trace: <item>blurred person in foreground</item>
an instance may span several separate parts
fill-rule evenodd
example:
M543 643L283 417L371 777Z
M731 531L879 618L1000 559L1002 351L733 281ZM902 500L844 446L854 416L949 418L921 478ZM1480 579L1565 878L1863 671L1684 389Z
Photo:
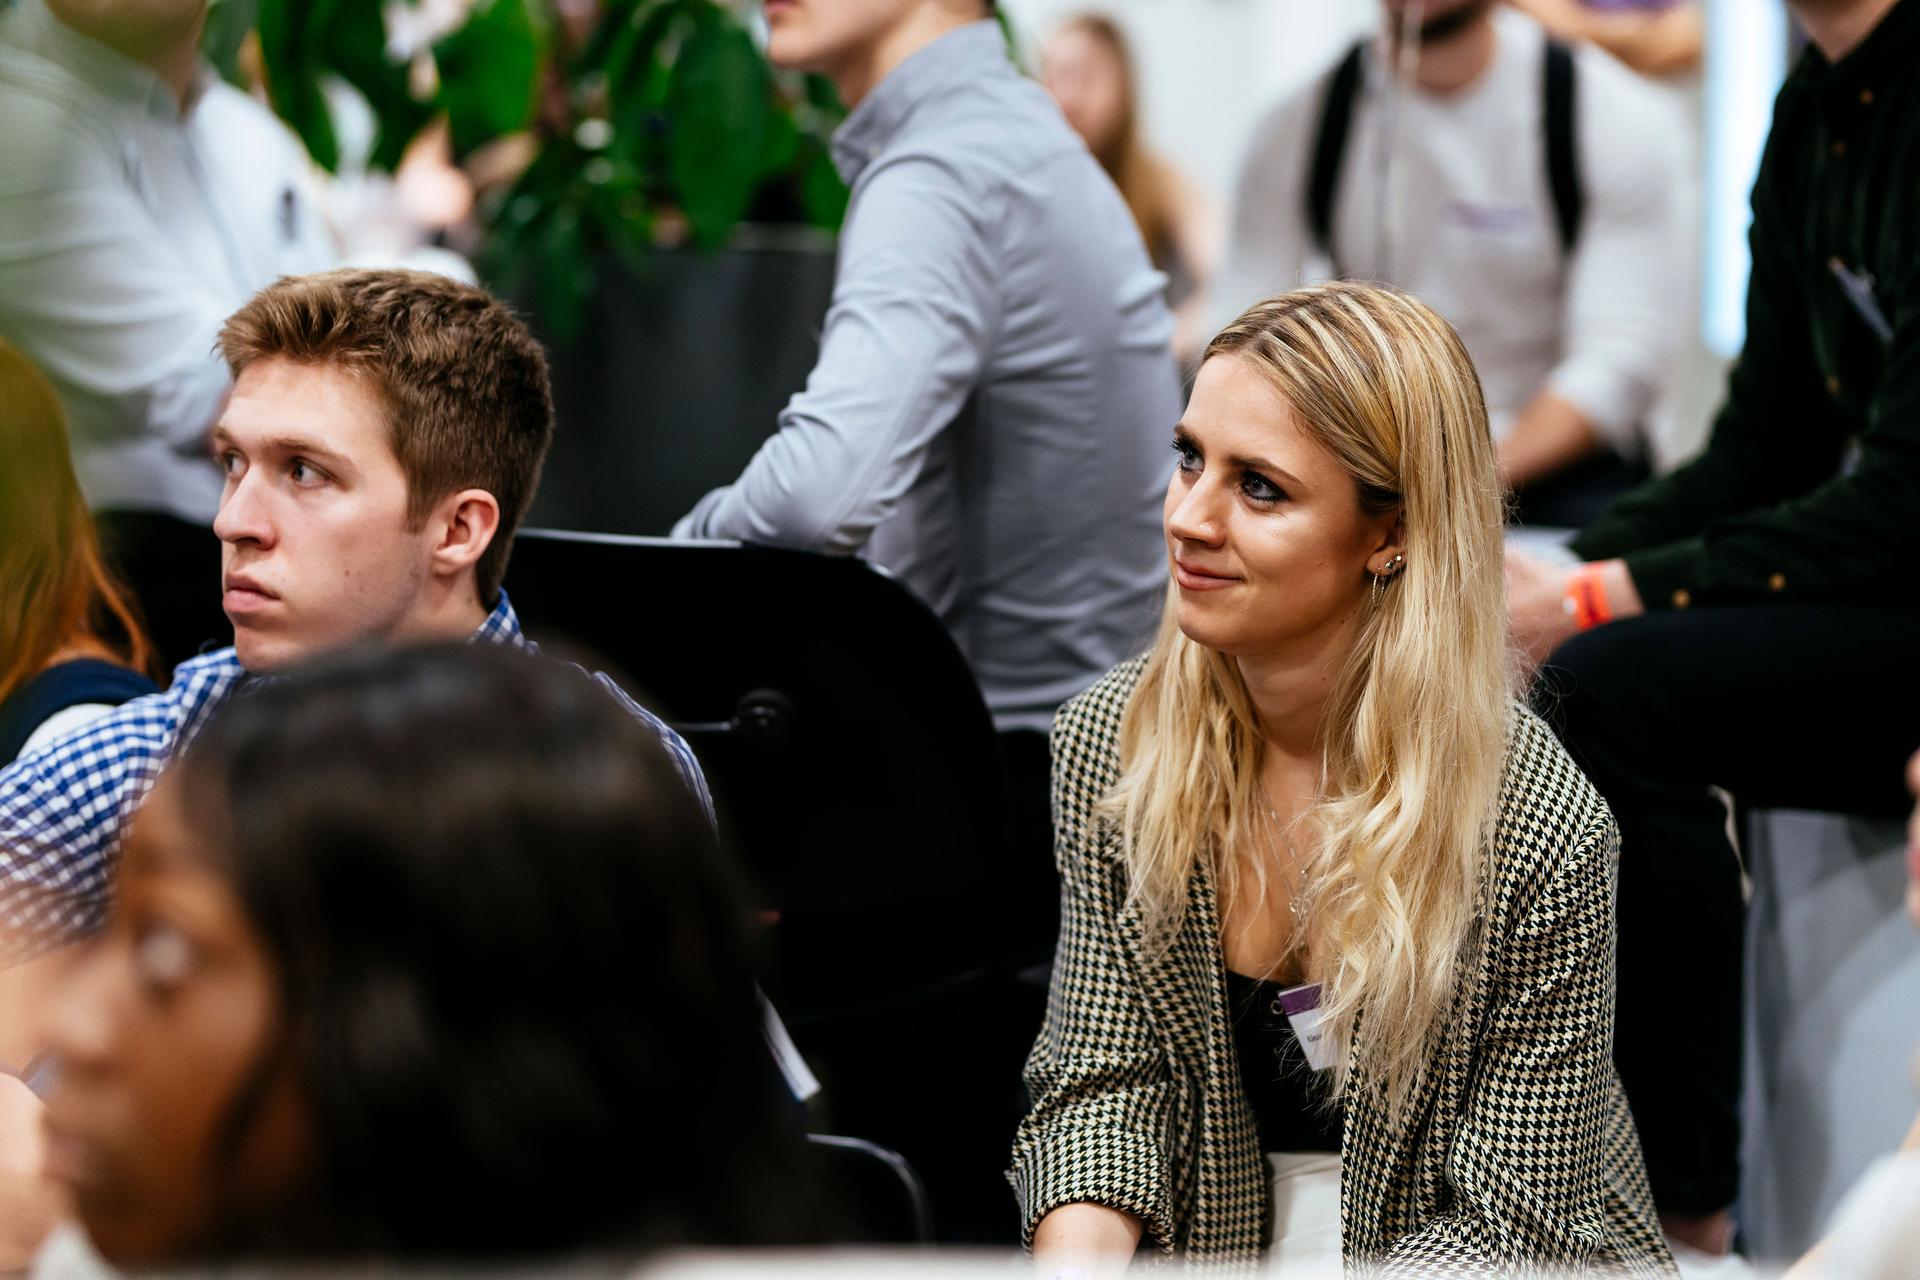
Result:
M1042 1276L1117 1276L1142 1242L1198 1271L1247 1269L1261 1256L1281 1276L1386 1266L1405 1274L1576 1269L1645 1276L1671 1273L1626 1101L1612 1062L1614 820L1545 726L1515 700L1502 622L1501 498L1479 385L1460 339L1431 308L1398 291L1334 283L1259 302L1211 341L1180 425L1164 508L1169 600L1156 644L1062 709L1055 734L1063 930L1047 1016L1026 1072L1034 1106L1016 1140L1012 1178Z
M1166 158L1147 144L1140 115L1137 70L1132 48L1116 18L1089 11L1067 18L1047 39L1041 51L1041 80L1067 119L1120 190L1138 226L1153 264L1167 276L1166 297L1175 314L1174 350L1184 365L1196 358L1205 339L1205 291L1221 250L1217 213L1208 197Z
M1374 279L1407 289L1431 304L1460 332L1484 384L1502 478L1515 495L1519 521L1549 527L1577 527L1645 474L1647 420L1672 375L1672 355L1684 337L1691 283L1679 277L1683 115L1664 96L1595 48L1568 49L1551 41L1538 23L1494 0L1386 0L1384 29L1276 107L1257 127L1242 167L1226 261L1213 294L1221 315L1276 289L1327 278Z
M143 1269L214 1261L388 1271L402 1263L489 1264L522 1271L585 1256L618 1260L665 1245L791 1242L807 1234L796 1117L762 1039L741 901L706 814L658 737L578 668L498 646L447 644L326 659L232 699L168 770L130 826L111 922L82 952L58 988L49 1037L63 1067L47 1104L47 1174L69 1194L84 1241L116 1268ZM44 1275L86 1275L82 1242L59 1235L43 1257Z
M222 592L235 643L179 665L166 692L134 700L0 771L0 968L93 932L104 921L111 896L110 872L130 816L169 760L223 703L264 676L333 649L459 638L525 646L518 619L501 585L514 532L532 497L554 425L543 351L521 322L484 291L432 274L400 271L340 271L281 279L230 317L218 339L236 386L213 433L217 461L227 477L214 527L223 542ZM667 744L690 790L707 803L704 779L685 742L602 677L603 685Z
M1716 1254L1730 1248L1738 1180L1744 887L1718 786L1745 805L1889 813L1903 810L1898 767L1920 744L1920 677L1913 660L1920 592L1911 552L1920 538L1920 215L1920 0L1793 0L1811 41L1780 92L1754 191L1746 338L1702 456L1619 500L1571 542L1581 564L1550 567L1516 551L1507 555L1511 632L1543 670L1539 702L1619 818L1622 831L1618 1059L1646 1149L1656 1197L1674 1235Z
M151 649L133 607L102 561L93 522L74 476L62 410L54 390L25 357L0 341L0 766L70 732L129 699L158 691L146 672L151 662Z
M205 446L231 385L229 370L211 350L223 320L257 290L280 276L332 266L339 258L309 189L309 161L297 140L264 106L222 81L198 52L208 0L18 0L0 14L0 299L0 334L37 363L59 391L72 431L76 468L89 504L99 513L106 550L146 609L158 650L177 659L197 650L213 599L196 600L176 583L214 580L220 545L206 529L218 506L222 480Z

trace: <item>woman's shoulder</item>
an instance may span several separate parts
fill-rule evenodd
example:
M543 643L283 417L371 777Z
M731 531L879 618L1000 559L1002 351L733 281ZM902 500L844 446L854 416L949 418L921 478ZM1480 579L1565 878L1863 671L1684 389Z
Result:
M1120 663L1088 688L1062 705L1055 716L1052 737L1055 758L1060 760L1063 749L1078 753L1096 753L1116 750L1120 727L1128 705L1141 678L1147 660L1144 655Z
M43 726L73 707L114 707L158 690L158 686L139 672L117 664L94 658L81 658L52 665L31 678L0 703L0 764L18 757ZM78 725L70 722L60 726L68 731Z
M1119 739L1122 722L1146 664L1145 656L1119 664L1086 690L1062 705L1055 717L1051 741L1052 768L1057 819L1064 823L1074 822L1110 791L1120 776Z
M1550 727L1533 711L1517 703L1512 708L1505 770L1493 839L1503 879L1530 879L1554 872L1594 842L1611 839L1615 822L1604 800L1575 763Z

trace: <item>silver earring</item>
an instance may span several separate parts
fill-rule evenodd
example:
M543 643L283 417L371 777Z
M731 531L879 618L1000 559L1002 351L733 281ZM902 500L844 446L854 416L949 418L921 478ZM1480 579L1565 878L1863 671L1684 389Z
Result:
M1404 564L1405 558L1404 553L1397 553L1384 565L1384 576L1390 575L1397 571Z

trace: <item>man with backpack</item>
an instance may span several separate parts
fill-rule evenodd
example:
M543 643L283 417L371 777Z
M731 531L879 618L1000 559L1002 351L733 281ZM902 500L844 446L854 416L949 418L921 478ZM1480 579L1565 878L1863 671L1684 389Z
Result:
M1578 527L1643 474L1640 429L1668 379L1670 356L1684 337L1690 282L1680 278L1682 117L1662 95L1596 49L1559 46L1534 21L1492 0L1386 0L1387 27L1277 106L1259 125L1241 172L1229 251L1215 298L1227 316L1262 295L1330 277L1372 279L1404 287L1438 309L1457 328L1483 380L1502 470L1526 523Z

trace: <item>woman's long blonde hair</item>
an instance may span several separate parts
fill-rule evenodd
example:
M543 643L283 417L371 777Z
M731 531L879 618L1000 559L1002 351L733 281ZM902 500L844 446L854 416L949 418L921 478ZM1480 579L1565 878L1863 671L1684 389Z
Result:
M1328 709L1322 793L1302 829L1304 928L1338 1055L1333 1092L1345 1093L1354 1064L1396 1110L1408 1100L1455 991L1463 950L1473 935L1482 857L1503 777L1512 685L1505 638L1501 496L1479 380L1456 333L1426 305L1391 289L1337 282L1257 303L1211 341L1202 359L1232 355L1264 373L1287 399L1297 423L1352 475L1363 512L1398 511L1404 532L1405 568L1375 588L1351 656L1338 677ZM1120 731L1121 777L1102 809L1124 834L1133 900L1151 939L1164 944L1179 929L1192 876L1204 865L1225 903L1266 892L1265 867L1255 858L1250 886L1232 851L1271 848L1269 808L1260 783L1265 739L1236 661L1186 638L1177 625L1171 600ZM1367 1028L1357 1060L1348 1058L1363 1009Z

